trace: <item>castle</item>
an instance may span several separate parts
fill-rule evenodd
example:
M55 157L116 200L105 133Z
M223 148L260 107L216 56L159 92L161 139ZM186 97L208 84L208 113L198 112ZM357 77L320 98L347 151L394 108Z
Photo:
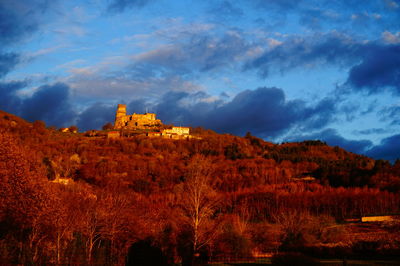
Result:
M173 126L171 127L164 126L160 119L156 119L156 114L152 113L138 114L127 115L126 106L125 104L118 104L116 113L114 126L114 130L107 135L110 137L120 137L120 132L115 131L116 130L121 130L134 132L138 134L142 133L150 137L159 137L179 139L186 138L188 139L193 137L190 134L190 129L187 127L177 127Z
M122 104L118 104L118 108L117 108L115 120L114 129L159 129L162 125L161 120L156 119L156 114L152 113L138 114L135 113L131 115L127 115L126 110L126 105Z

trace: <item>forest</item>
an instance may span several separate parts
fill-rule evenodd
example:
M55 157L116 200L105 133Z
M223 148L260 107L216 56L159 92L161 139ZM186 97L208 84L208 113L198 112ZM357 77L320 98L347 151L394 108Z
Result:
M317 140L294 143L274 144L248 134L243 137L217 133L201 128L193 128L190 133L198 137L190 140L177 140L139 136L112 139L102 136L92 136L82 133L64 133L39 121L31 123L0 110L0 262L11 265L200 265L215 261L229 261L244 258L249 259L282 252L299 252L321 257L342 257L361 256L400 257L400 221L395 221L364 227L358 222L348 223L369 215L398 215L400 211L400 159L393 163L351 153Z

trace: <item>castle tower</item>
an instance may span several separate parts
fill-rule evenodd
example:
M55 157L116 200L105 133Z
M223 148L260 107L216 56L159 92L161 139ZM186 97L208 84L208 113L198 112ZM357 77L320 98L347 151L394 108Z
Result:
M114 128L116 129L120 128L124 126L124 117L126 117L126 105L124 104L118 104L117 110L116 112Z

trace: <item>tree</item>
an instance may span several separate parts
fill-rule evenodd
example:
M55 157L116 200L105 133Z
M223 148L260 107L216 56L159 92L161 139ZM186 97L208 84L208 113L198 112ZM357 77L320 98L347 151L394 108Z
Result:
M73 133L77 133L78 131L78 127L74 125L73 125L68 128L69 132Z
M112 124L110 122L106 123L105 125L103 125L102 129L105 130L112 130L114 128Z
M193 263L193 256L199 256L200 249L201 249L210 243L210 241L214 238L217 231L217 224L210 220L210 219L214 214L219 201L217 196L210 184L211 170L211 162L202 156L196 155L192 159L188 166L186 174L187 181L184 183L180 209L183 211L183 223L187 226L190 240L192 245L191 256Z
M43 238L41 234L42 231L43 219L47 211L49 199L46 186L44 186L46 180L44 169L40 165L32 152L16 142L12 136L7 133L0 132L0 221L10 234L15 235L18 239L18 256L17 260L22 263L28 263L37 258L37 247ZM33 253L33 257L27 256L24 252L23 243L27 240L28 247Z

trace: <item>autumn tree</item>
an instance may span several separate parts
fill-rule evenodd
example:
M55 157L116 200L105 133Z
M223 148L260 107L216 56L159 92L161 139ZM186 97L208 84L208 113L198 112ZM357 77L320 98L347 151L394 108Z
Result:
M24 247L23 243L27 243L28 248L33 249L37 251L36 246L41 238L42 221L41 219L45 214L48 207L48 195L43 181L46 181L44 169L37 162L33 153L18 144L8 133L0 131L0 222L15 236L19 239L18 255L19 261L27 263L33 259L32 257L23 259L21 255L23 251Z

